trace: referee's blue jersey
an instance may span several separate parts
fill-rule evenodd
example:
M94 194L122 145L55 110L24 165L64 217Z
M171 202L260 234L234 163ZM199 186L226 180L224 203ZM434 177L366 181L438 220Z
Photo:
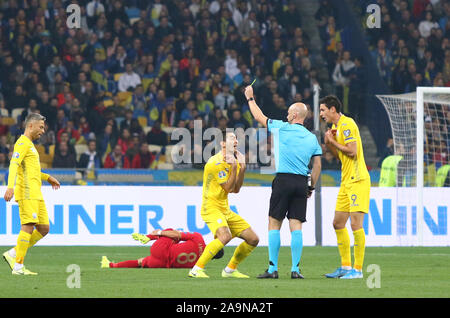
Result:
M287 173L306 176L309 172L308 164L313 156L322 155L322 150L317 140L316 136L309 131L301 124L291 124L278 120L268 119L267 124L268 130L274 135L274 154L276 170L277 173Z

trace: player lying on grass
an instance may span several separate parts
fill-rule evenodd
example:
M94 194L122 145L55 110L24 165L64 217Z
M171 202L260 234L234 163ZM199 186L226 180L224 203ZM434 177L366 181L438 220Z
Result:
M136 233L131 234L133 239L139 241L143 244L147 244L149 241L156 240L150 248L150 256L134 260L129 260L116 263L109 261L107 257L103 256L101 262L101 268L187 268L191 268L195 264L202 253L206 245L201 234L196 232L192 233L188 233L177 231L170 228L163 230L154 230L151 234L147 235ZM214 258L217 259L221 258L224 254L223 248Z

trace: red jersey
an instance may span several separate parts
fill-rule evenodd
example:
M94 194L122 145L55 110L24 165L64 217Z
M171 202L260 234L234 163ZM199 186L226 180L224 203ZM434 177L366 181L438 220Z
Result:
M180 242L177 242L170 238L166 237L159 237L153 244L150 249L151 256L145 257L141 266L148 268L192 268L200 257L206 245L201 234L199 233L186 233L182 232L181 235ZM151 239L155 239L153 235L148 235Z
M206 245L201 234L197 233L181 233L181 237L180 241L184 241L185 242L175 243L170 247L169 254L169 260L170 268L192 268L195 264L203 252Z

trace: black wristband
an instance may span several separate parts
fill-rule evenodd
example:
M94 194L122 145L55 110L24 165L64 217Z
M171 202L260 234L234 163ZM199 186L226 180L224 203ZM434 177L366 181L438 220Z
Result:
M253 101L254 101L254 98L252 97L247 100L248 102Z

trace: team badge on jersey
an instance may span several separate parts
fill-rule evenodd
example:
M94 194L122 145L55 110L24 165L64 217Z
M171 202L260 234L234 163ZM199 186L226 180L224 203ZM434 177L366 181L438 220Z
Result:
M226 173L225 171L219 171L218 175L220 179L225 178L227 174Z

